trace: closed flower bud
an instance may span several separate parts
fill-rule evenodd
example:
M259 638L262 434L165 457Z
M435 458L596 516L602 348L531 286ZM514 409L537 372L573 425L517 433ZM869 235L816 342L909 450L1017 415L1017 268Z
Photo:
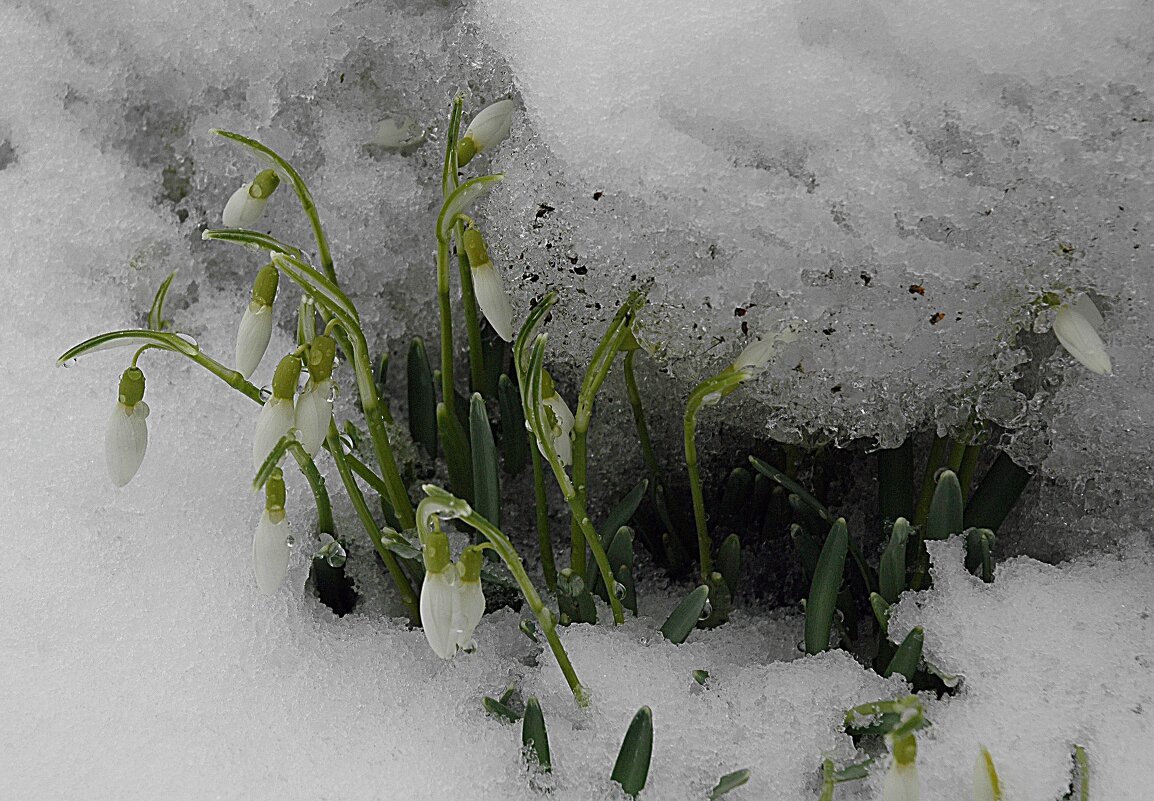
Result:
M911 734L907 734L894 741L891 746L893 758L883 784L882 801L920 801L920 785L916 762L917 746L915 737Z
M732 364L732 368L736 371L745 373L747 377L751 377L761 371L775 355L780 345L795 341L799 337L800 325L796 322L790 322L778 333L763 337L759 336L744 348Z
M264 355L271 337L273 325L272 306L275 299L280 274L274 265L268 264L259 272L253 286L252 299L245 311L238 329L236 348L235 369L247 380L257 368Z
M108 423L106 431L106 460L110 479L115 486L122 487L131 481L142 463L147 447L148 438L146 420L150 410L143 400L145 381L142 371L135 367L131 367L123 372L119 385L118 399Z
M253 570L258 587L263 594L270 595L275 593L287 574L290 550L288 543L289 531L284 509L285 491L282 472L277 467L266 484L266 505L255 533L253 544Z
M305 451L311 456L315 456L319 451L328 431L333 412L332 408L333 384L331 379L316 381L310 380L297 398L295 408L295 426L298 438Z
M480 309L496 333L506 342L511 342L514 334L513 325L513 311L509 298L504 289L500 275L492 264L487 247L480 232L473 228L469 228L464 231L463 238L465 251L470 265L476 299Z
M1058 310L1053 327L1054 332L1063 348L1078 361L1093 372L1102 375L1112 375L1112 364L1103 342L1094 325L1084 312L1078 308L1063 304ZM1097 312L1091 302L1090 306Z
M229 228L251 228L261 217L268 200L279 184L280 179L275 170L270 169L261 172L250 182L236 190L227 202L222 215L223 224Z
M296 356L289 355L282 359L274 375L272 396L264 403L256 424L253 443L253 455L254 469L258 470L275 446L293 427L295 420L295 413L293 400L300 372L300 362Z
M458 143L458 166L464 166L478 153L494 147L506 138L510 131L515 107L512 100L505 99L494 103L481 110L472 120Z
M472 636L484 613L485 603L480 577L483 554L482 550L474 546L467 546L464 550L456 566L458 577L456 588L456 596L451 627L456 645L460 650L467 650L472 642Z
M434 653L443 660L452 658L457 649L456 639L452 626L456 594L457 571L450 561L449 545L447 537L443 531L435 530L428 535L422 552L426 571L421 590L420 603L421 620L425 636Z
M542 398L543 411L550 428L554 448L561 462L566 466L572 465L572 443L571 436L575 421L574 415L562 397L557 392L549 375L546 371L543 375ZM545 450L539 441L538 446L544 456Z

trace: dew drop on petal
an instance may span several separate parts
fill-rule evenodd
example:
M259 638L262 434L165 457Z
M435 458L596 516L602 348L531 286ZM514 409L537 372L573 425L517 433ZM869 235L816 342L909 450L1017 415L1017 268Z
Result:
M199 346L197 340L193 337L185 333L177 333L176 336L188 344L195 349L199 350Z
M296 547L296 539L292 534L288 534L285 539L286 546L290 549Z
M353 454L354 444L352 438L346 434L340 434L339 439L342 450L345 454Z
M626 587L620 582L615 582L614 589L614 595L618 600L622 600L626 597L627 591Z

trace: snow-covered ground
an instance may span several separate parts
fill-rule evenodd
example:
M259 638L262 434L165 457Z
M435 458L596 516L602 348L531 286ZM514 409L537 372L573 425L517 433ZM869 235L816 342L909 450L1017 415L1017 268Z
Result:
M649 335L671 377L647 375L649 391L674 393L735 353L745 335L800 316L808 333L739 408L779 438L896 439L936 418L957 426L973 411L1008 428L1013 452L1048 477L1030 498L1034 539L1083 555L1057 568L1022 558L1001 563L992 586L965 575L956 545L935 549L937 588L902 601L891 633L923 625L928 658L964 680L958 696L926 704L933 727L919 739L923 799L966 799L979 743L991 749L1011 801L1052 801L1066 792L1074 743L1089 749L1094 799L1147 798L1154 750L1154 568L1149 550L1154 369L1150 318L1152 17L1148 4L656 4L478 2L467 10L435 4L120 1L96 4L0 3L0 288L6 303L0 353L6 426L0 538L10 559L0 585L0 779L3 798L540 798L520 758L520 731L485 716L479 700L512 684L543 702L554 758L552 799L620 798L608 778L625 726L640 705L653 707L656 732L648 799L703 799L720 775L748 766L752 777L731 799L817 798L821 758L852 759L852 744L838 727L845 708L905 692L840 653L798 658L799 616L740 606L729 625L672 647L655 632L685 588L641 587L641 616L621 628L572 626L561 634L595 702L579 712L548 653L540 654L505 610L481 622L477 652L445 663L374 594L355 615L337 620L304 592L310 521L302 486L290 479L290 516L299 540L287 582L272 599L259 595L251 577L251 539L261 502L249 492L252 403L175 359L147 359L150 444L143 470L125 490L112 490L103 471L103 434L123 356L96 353L66 370L53 366L64 348L104 329L138 325L159 280L178 268L168 313L208 351L227 359L254 265L239 251L201 243L199 234L253 169L248 157L207 134L215 126L255 134L290 156L313 185L345 281L381 344L433 333L431 218L439 201L438 130L453 92L466 91L471 109L513 92L523 113L492 165L508 176L481 212L520 313L546 287L564 290L550 345L578 360L590 345L581 323L603 320L632 284L650 282ZM1102 306L1114 377L1092 376L1061 351L1028 306L1042 290L1089 290ZM429 131L430 145L402 155L369 145L379 120L408 118ZM308 232L285 192L264 218L285 239L306 243ZM881 777L836 797L878 797Z

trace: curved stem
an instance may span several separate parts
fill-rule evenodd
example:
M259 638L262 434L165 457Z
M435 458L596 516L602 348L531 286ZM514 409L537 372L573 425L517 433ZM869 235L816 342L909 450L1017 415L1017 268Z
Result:
M427 534L428 519L441 515L458 519L475 529L491 543L495 551L502 559L517 582L520 590L536 619L579 706L584 707L588 706L590 699L587 689L582 685L556 632L555 615L544 603L533 585L513 544L497 527L473 510L467 503L437 487L426 485L425 491L431 495L418 504L418 530L423 542Z
M661 471L654 452L649 432L647 427L643 405L634 373L633 362L637 350L631 350L626 353L623 363L624 379L629 403L631 407L643 454L646 464L655 482L661 482Z

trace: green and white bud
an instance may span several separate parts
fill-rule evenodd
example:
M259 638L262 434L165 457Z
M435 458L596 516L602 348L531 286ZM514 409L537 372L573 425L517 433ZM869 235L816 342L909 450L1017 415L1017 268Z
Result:
M452 618L452 629L457 649L466 650L471 643L474 630L479 623L485 611L485 600L480 579L481 568L483 561L483 550L475 546L466 546L456 566L458 577L456 588L457 595Z
M253 564L254 574L258 587L263 594L268 595L275 593L287 574L290 550L288 543L289 531L284 507L286 494L282 471L276 467L266 483L266 498L265 507L255 533L253 544Z
M118 399L106 428L106 460L109 476L115 486L122 487L131 481L142 463L147 447L148 437L146 419L150 410L143 400L145 381L142 371L136 367L128 367L121 376L118 388Z
M1001 801L1002 795L1000 783L994 763L988 750L982 746L974 766L972 796L975 801Z
M800 324L794 321L785 325L780 332L771 335L758 337L744 348L732 364L732 369L739 372L745 373L747 379L752 377L764 369L769 362L776 354L780 346L794 341L798 338L800 331Z
M883 785L882 801L920 801L920 785L916 763L917 749L916 737L912 734L906 734L891 741L892 761Z
M436 655L444 660L454 657L457 646L452 624L457 595L456 588L458 573L450 559L450 550L447 536L438 527L427 536L422 553L426 571L421 590L420 605L421 621L427 641Z
M515 105L512 100L506 99L494 103L481 110L472 120L458 143L457 156L458 166L464 166L478 153L496 146L507 137L510 132Z
M311 342L306 357L310 377L301 393L297 396L295 410L295 424L298 438L306 452L314 457L319 451L327 433L332 417L334 387L331 377L335 355L335 340L322 334Z
M257 368L265 353L272 334L273 324L272 309L279 281L279 272L274 265L270 263L260 270L254 283L251 300L244 313L238 329L235 354L235 369L247 380Z
M470 266L477 303L483 314L498 335L506 342L512 342L514 334L512 305L503 287L501 278L491 261L486 244L480 232L474 228L470 227L463 232L463 244Z
M264 403L256 424L253 443L253 455L254 469L258 470L280 439L292 429L295 420L294 399L299 378L301 366L298 357L290 355L283 358L279 364L274 375L271 397Z
M1102 340L1096 329L1094 319L1101 325L1101 315L1088 297L1084 296L1072 305L1063 305L1059 307L1053 326L1053 330L1063 348L1078 361L1093 372L1100 375L1112 375L1112 363Z
M222 215L222 220L225 227L232 228L251 228L261 217L268 200L279 184L280 178L275 170L269 169L261 172L253 180L236 190L227 202Z
M564 400L557 392L548 371L543 371L542 380L542 400L543 410L550 426L554 448L563 464L569 467L572 463L572 441L571 437L575 421L574 415ZM545 451L539 441L538 447L544 457Z

